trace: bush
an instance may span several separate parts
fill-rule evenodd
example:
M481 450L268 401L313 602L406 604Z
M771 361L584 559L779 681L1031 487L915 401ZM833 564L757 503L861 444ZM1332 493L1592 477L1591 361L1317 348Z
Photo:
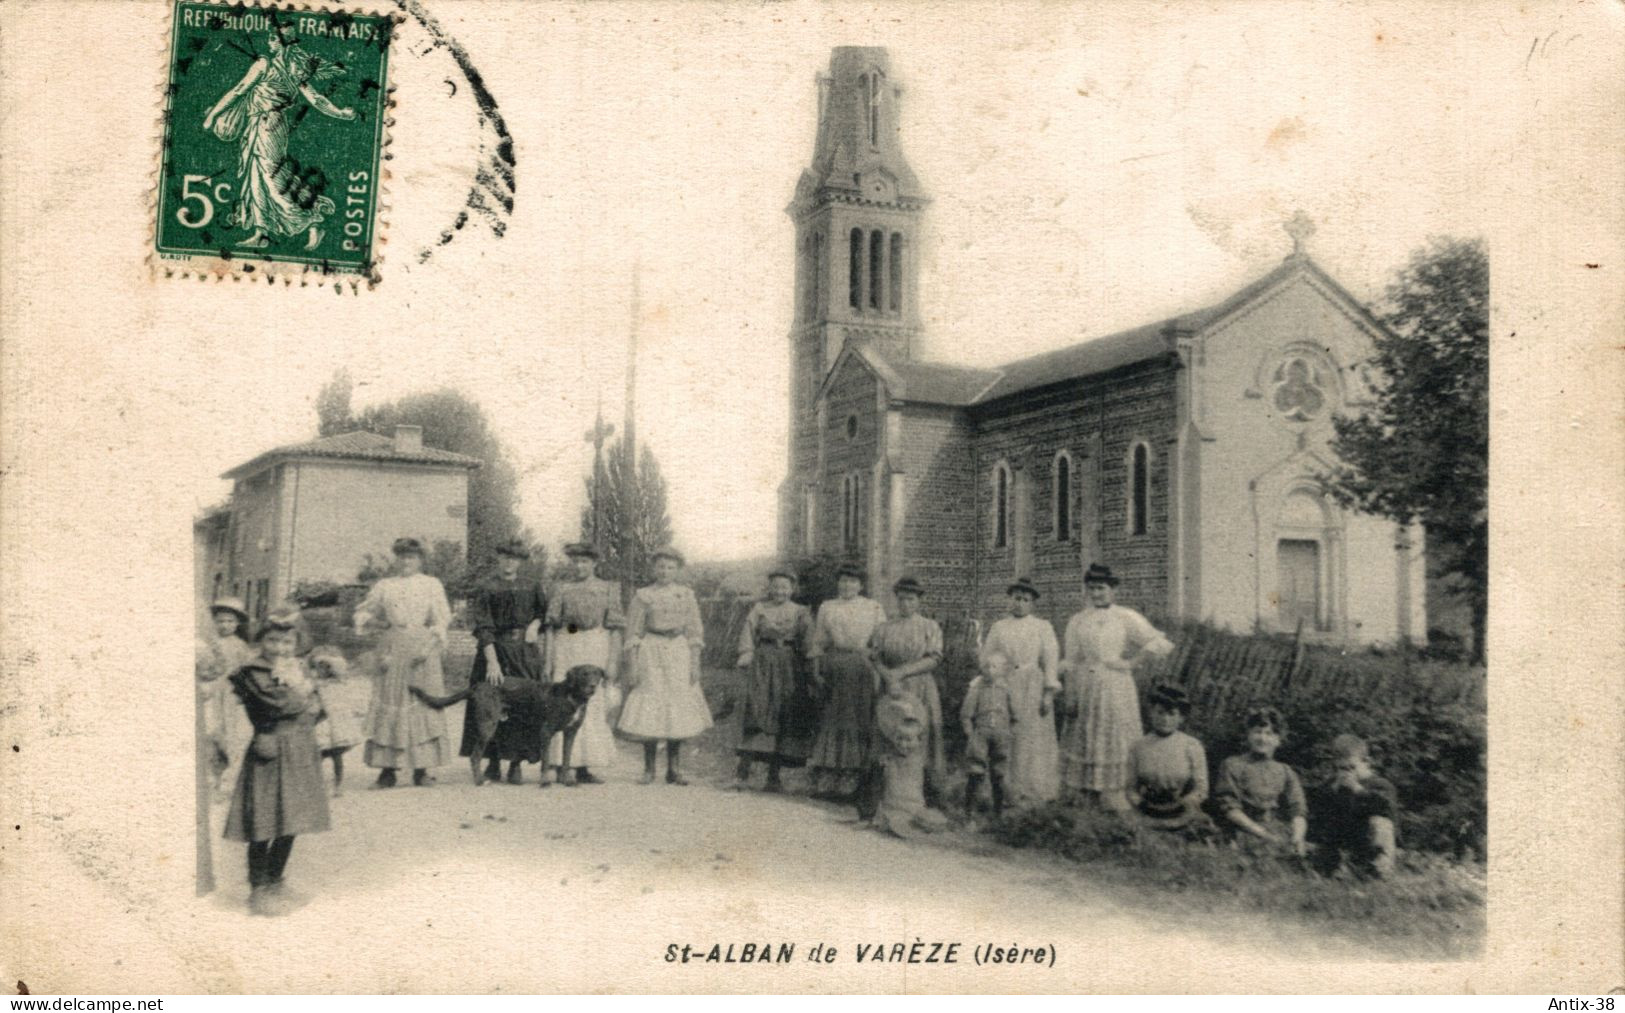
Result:
M1090 866L1090 877L1138 888L1156 886L1156 892L1135 891L1144 902L1177 908L1183 913L1217 911L1236 906L1294 917L1398 947L1410 956L1430 950L1446 956L1463 956L1480 946L1484 927L1484 878L1480 869L1413 852L1403 852L1395 874L1383 881L1317 877L1300 859L1253 854L1225 844L1190 844L1171 834L1140 829L1123 816L1056 803L1019 811L992 829L996 837L1012 847L1047 850Z

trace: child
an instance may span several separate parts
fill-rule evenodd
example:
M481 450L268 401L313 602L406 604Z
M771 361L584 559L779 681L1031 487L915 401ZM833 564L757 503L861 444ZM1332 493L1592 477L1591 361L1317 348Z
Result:
M983 777L989 776L995 820L1002 816L1005 799L1005 783L1013 741L1012 728L1019 719L1007 680L1012 667L1008 656L996 651L985 656L983 673L974 678L968 688L961 710L961 723L967 739L966 757L969 772L965 793L966 819L974 820L975 807Z
M676 580L685 560L674 548L663 548L652 555L655 582L635 591L629 610L627 652L634 685L626 697L619 724L621 734L644 744L644 773L639 783L652 784L656 778L657 746L664 739L667 750L666 783L679 786L690 784L680 769L681 743L704 732L713 722L699 679L704 632L697 601L691 589Z
M313 651L309 658L309 665L316 681L325 717L313 730L321 756L332 760L334 773L332 795L337 798L342 794L343 754L363 741L362 724L369 704L371 687L365 679L348 679L348 666L342 654L336 648L322 647Z
M875 827L903 838L913 837L916 832L934 832L945 828L947 820L939 811L927 807L924 792L930 749L928 707L916 695L905 688L903 678L887 680L888 691L876 711L876 762L879 769L879 799L871 818Z
M1397 793L1392 783L1373 774L1367 744L1352 733L1334 737L1331 745L1336 774L1326 798L1319 830L1321 845L1316 854L1316 865L1323 874L1332 875L1347 863L1354 875L1384 878L1393 872L1396 847Z
M290 610L270 614L259 634L260 653L228 677L254 729L232 797L224 833L225 839L246 842L251 914L278 916L290 912L295 902L284 891L283 876L296 834L329 830L329 813L312 726L321 716L321 701L295 657L297 612Z
M1305 855L1306 811L1304 791L1297 775L1290 767L1272 758L1285 735L1284 721L1276 708L1264 707L1250 711L1245 720L1249 750L1247 754L1229 757L1222 763L1215 796L1228 821L1248 836L1273 846L1289 845L1293 853L1300 856Z
M1190 710L1190 699L1181 687L1159 684L1150 691L1148 699L1153 731L1132 745L1129 755L1128 800L1145 824L1156 829L1176 831L1195 830L1206 819L1200 808L1208 795L1207 761L1204 749L1200 741L1180 730Z

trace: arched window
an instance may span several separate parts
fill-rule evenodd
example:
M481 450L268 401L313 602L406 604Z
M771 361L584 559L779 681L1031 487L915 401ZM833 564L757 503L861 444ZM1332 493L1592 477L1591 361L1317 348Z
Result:
M803 524L802 539L803 551L811 555L815 550L816 505L817 493L816 486L808 485L803 488Z
M861 489L860 478L855 472L845 476L843 480L843 516L842 547L844 552L848 554L856 553L859 549Z
M1131 446L1129 461L1129 486L1128 491L1127 530L1130 535L1146 535L1149 525L1150 493L1150 476L1151 466L1149 445L1139 440Z
M1053 467L1054 527L1056 541L1071 541L1072 519L1072 460L1068 451L1062 450L1056 456Z
M885 236L881 230L875 230L870 233L869 254L870 285L869 304L872 309L879 310L883 305L883 268Z
M891 312L899 312L901 308L902 290L903 236L895 231L890 238L888 305Z
M852 308L859 309L862 305L862 285L864 254L863 230L855 228L850 231L849 244L849 303Z
M993 524L993 548L1006 548L1010 542L1010 507L1011 477L1008 465L1001 460L994 467L992 478L993 508L992 520Z
M869 142L873 146L878 145L882 86L879 72L872 72L864 77L864 93Z

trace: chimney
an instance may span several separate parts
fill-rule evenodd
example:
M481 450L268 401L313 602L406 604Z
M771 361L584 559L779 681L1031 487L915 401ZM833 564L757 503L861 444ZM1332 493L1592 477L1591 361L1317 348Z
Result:
M423 449L422 427L418 425L402 425L395 426L394 435L394 449L396 453L409 454L420 453Z

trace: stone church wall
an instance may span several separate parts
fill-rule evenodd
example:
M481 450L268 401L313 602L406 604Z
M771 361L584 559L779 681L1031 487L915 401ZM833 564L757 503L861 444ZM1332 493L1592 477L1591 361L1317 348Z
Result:
M929 607L933 615L952 613L970 615L976 611L973 579L977 515L968 489L975 476L971 426L963 410L910 405L903 415L901 453L894 456L906 471L907 510L903 554L906 572L920 580L927 590Z
M1061 624L1083 604L1081 573L1091 560L1103 561L1122 577L1118 600L1156 617L1166 610L1168 586L1169 492L1169 451L1175 428L1175 367L1157 361L1082 380L1055 389L1009 399L976 412L973 494L975 499L978 614L985 622L1003 612L1006 583L1023 573L1032 577L1043 593L1039 612ZM1150 507L1146 534L1134 535L1128 532L1129 451L1142 439L1150 449ZM1058 450L1068 450L1073 464L1073 533L1066 541L1056 539L1053 467ZM1010 545L994 548L993 469L1001 459L1010 465L1013 481Z

